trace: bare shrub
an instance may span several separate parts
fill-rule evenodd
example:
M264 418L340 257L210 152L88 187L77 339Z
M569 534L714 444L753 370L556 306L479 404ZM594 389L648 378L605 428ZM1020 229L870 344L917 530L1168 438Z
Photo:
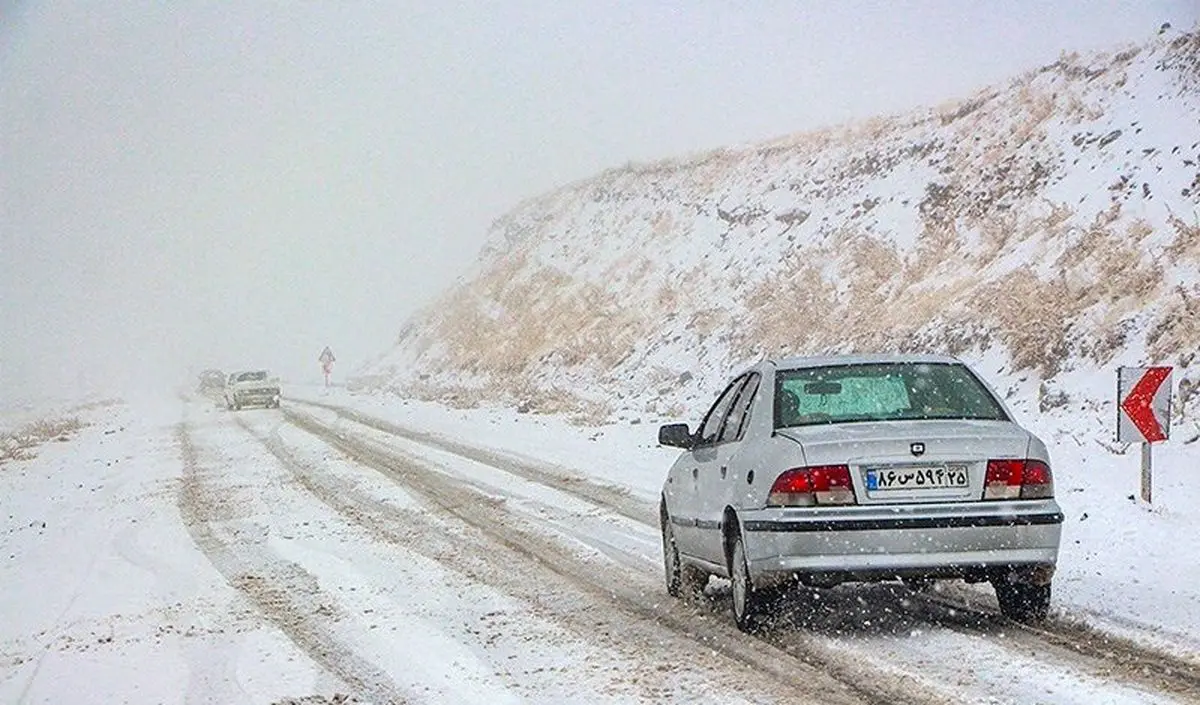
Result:
M755 341L772 354L782 350L802 351L810 349L814 342L824 337L829 318L835 315L835 300L819 269L801 258L792 258L786 263L783 268L752 289L747 300L749 316L742 343Z
M1165 57L1160 63L1160 67L1174 71L1177 76L1182 90L1195 90L1200 84L1200 31L1184 32L1169 43Z
M1069 311L1077 305L1071 300L1065 287L1060 282L1044 282L1029 274L990 283L979 288L972 298L972 305L978 310L991 312L997 335L1006 342L1015 367L1039 370L1044 377L1052 376L1058 372L1068 352L1067 339Z
M1152 359L1167 360L1174 353L1185 350L1194 351L1200 348L1200 285L1184 286L1178 284L1175 288L1176 296L1170 298L1156 311L1156 319L1147 333L1146 340Z
M0 432L0 466L10 461L28 460L36 457L35 449L40 445L50 441L62 441L69 440L73 434L87 425L77 417L48 418L36 420L11 431Z
M1176 236L1164 253L1172 259L1183 259L1200 260L1200 218L1190 223L1186 222L1175 214L1171 214L1168 219L1168 223L1175 232Z
M1021 87L1018 93L1018 99L1023 108L1022 119L1016 128L1007 144L1014 146L1020 146L1036 136L1044 135L1044 125L1056 112L1058 94L1042 89L1035 83L1029 83Z

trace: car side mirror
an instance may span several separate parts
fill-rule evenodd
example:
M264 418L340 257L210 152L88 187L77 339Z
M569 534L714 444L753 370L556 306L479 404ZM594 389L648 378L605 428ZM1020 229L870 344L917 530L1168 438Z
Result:
M660 427L659 432L658 441L660 445L674 447L689 449L694 446L694 438L687 424L668 424Z

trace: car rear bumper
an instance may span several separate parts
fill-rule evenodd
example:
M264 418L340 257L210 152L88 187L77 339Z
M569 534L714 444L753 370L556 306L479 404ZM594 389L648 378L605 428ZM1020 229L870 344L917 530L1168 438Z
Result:
M762 578L794 574L815 575L828 582L905 577L987 577L991 572L1019 567L1053 567L1057 560L1063 515L1054 500L1032 501L824 508L772 508L742 512L739 516L752 576Z
M280 394L278 390L270 389L272 390L259 390L241 391L234 393L234 399L236 403L244 405L263 404L273 404L280 399Z

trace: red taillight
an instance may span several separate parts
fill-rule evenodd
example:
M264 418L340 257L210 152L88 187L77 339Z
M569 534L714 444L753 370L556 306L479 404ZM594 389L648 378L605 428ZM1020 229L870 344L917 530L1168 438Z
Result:
M814 504L854 504L854 497L849 469L848 465L821 465L789 469L781 474L772 485L767 502L770 506L810 506Z
M1021 487L1021 476L1025 474L1025 460L1017 460L1007 459L1005 460L988 460L988 475L984 475L984 483L986 487Z
M1045 462L1033 459L994 459L988 461L985 478L984 499L1048 498L1053 496L1053 486L1051 470Z
M770 491L771 496L778 493L789 494L806 494L812 492L812 484L808 473L805 468L797 468L786 471L777 478Z
M1047 464L1039 460L1030 459L1026 461L1023 474L1021 494L1021 498L1048 498L1053 497L1053 483L1051 470Z
M827 465L825 466L812 466L806 469L811 479L814 493L835 491L839 488L851 488L851 480L848 465Z

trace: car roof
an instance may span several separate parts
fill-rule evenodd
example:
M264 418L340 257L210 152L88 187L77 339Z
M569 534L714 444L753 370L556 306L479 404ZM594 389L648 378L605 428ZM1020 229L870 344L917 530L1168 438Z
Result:
M819 356L798 356L782 358L768 361L781 369L788 369L829 366L881 363L946 364L961 364L961 360L951 356L928 354L901 354L884 353L880 354L854 354Z

